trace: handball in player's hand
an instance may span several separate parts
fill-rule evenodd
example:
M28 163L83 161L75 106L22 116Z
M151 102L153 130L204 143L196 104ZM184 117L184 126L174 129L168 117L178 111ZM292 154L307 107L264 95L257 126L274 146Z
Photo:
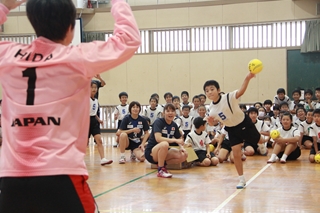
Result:
M252 74L256 74L262 71L263 67L263 66L262 62L258 59L254 59L250 61L248 65L249 70Z
M277 139L280 135L280 132L277 130L272 130L270 133L270 137L273 139Z

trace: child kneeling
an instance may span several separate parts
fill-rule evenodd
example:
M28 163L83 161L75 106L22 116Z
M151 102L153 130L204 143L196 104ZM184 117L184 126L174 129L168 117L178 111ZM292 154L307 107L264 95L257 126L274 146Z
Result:
M208 134L204 131L206 128L205 123L206 125L206 121L202 119L204 118L199 117L195 118L193 123L195 128L195 130L190 132L186 137L186 141L185 142L187 146L192 147L196 153L198 157L197 163L198 161L200 166L208 166L212 165L215 166L217 165L219 161L217 157L215 157L214 153L210 152L210 148L209 145L211 141Z

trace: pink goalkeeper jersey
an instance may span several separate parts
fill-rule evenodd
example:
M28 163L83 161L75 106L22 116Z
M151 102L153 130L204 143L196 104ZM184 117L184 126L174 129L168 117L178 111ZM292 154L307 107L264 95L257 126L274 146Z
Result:
M78 46L64 46L42 37L38 38L29 45L7 42L0 42L0 82L3 88L2 115L3 141L0 162L0 177L9 176L37 176L66 174L79 175L88 175L84 160L88 138L89 118L88 114L89 110L90 84L92 76L115 67L129 59L140 46L140 37L137 25L129 5L122 0L113 0L112 13L115 20L114 36L106 42L100 41L79 44ZM4 5L0 4L0 24L3 24L9 11Z

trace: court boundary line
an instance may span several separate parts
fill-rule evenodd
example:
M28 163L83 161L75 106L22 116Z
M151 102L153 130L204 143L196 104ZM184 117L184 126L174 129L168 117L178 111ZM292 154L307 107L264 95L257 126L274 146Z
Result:
M122 184L112 188L108 190L94 196L93 195L94 199L101 196L114 190L124 186L131 183L143 178L144 177L145 177L156 172L158 170L155 170L146 174L133 179Z
M238 189L226 199L213 211L213 213L217 213L224 207L235 197L241 192L243 191L241 190L245 190L245 188L243 189ZM272 165L270 164L268 164L265 166L259 171L250 179L249 180L248 182L247 180L246 187L252 182L262 173L269 167Z

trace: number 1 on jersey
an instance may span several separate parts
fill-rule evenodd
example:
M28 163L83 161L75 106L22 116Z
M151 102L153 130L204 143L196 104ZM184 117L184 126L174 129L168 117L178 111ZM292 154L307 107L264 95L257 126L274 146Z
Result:
M36 82L37 77L36 74L36 69L35 67L33 68L27 68L26 70L22 71L23 75L23 77L28 77L28 83L27 94L26 105L34 105L35 94Z

